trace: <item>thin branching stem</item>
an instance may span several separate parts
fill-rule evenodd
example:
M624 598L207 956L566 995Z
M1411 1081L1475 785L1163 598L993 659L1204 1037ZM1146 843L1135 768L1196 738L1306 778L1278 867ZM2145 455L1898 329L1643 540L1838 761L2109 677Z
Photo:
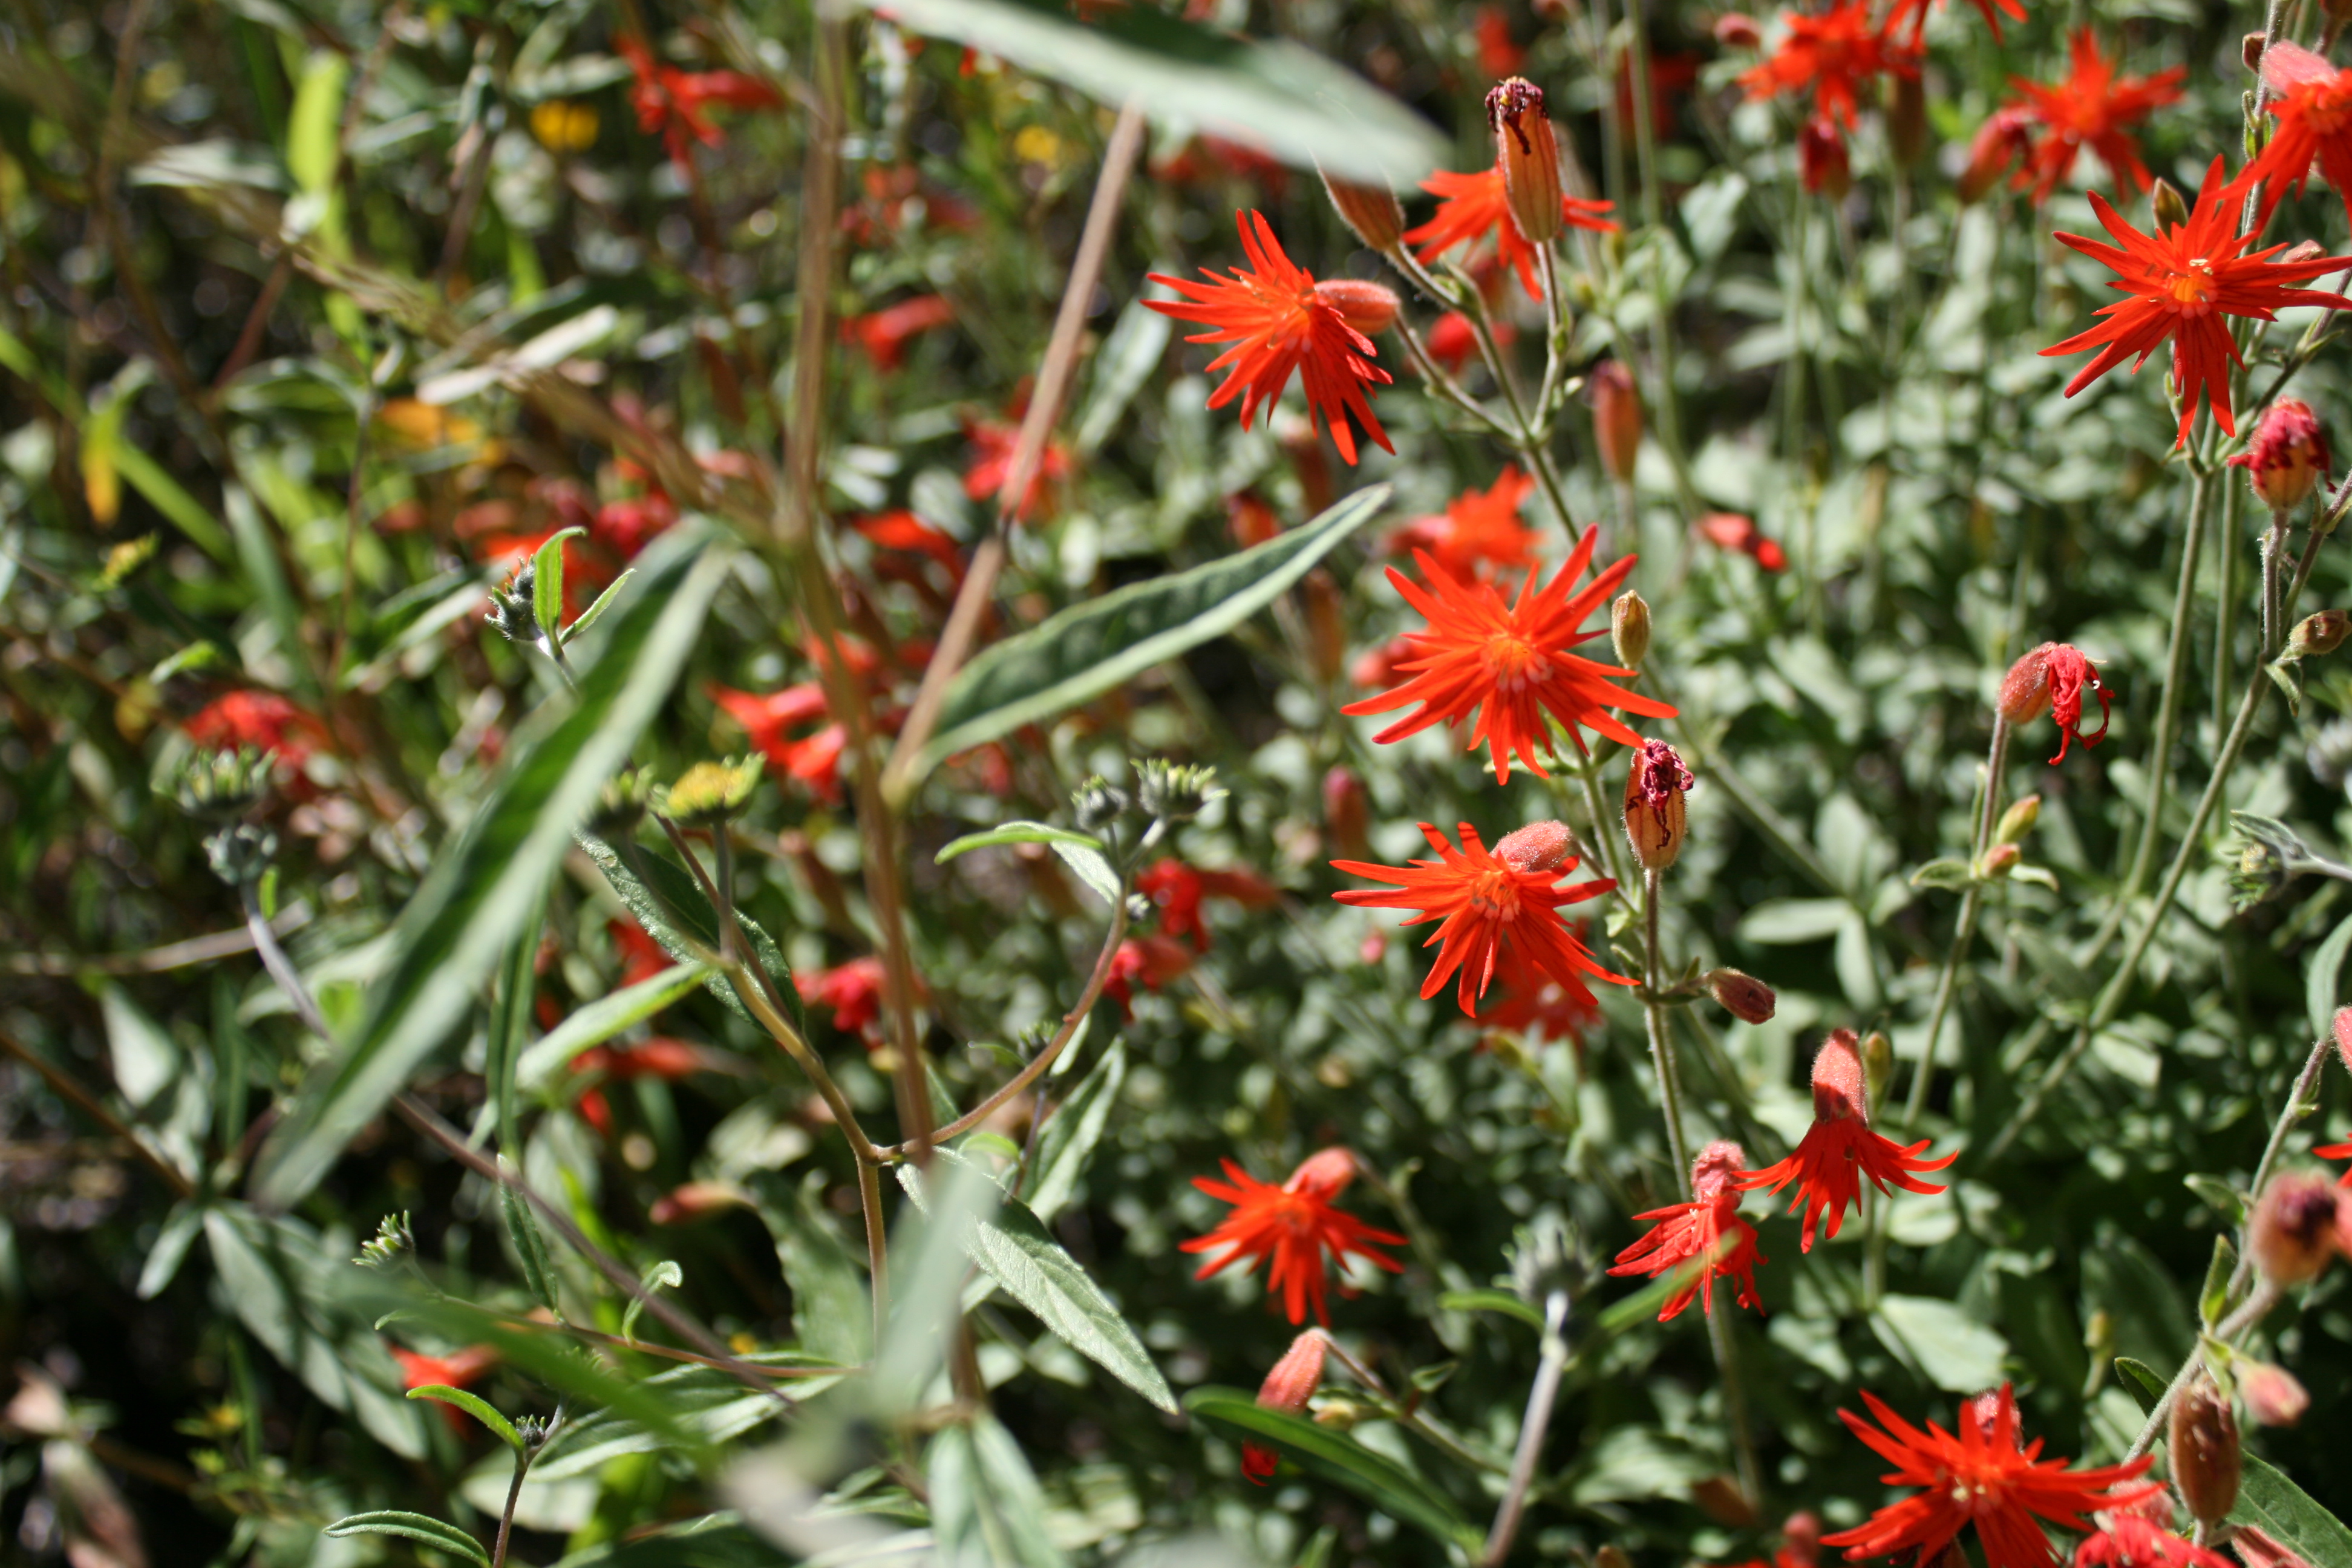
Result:
M1957 989L1958 976L1971 942L1981 902L1982 883L1977 879L1977 870L1989 846L1997 816L2010 731L2006 718L1997 710L1973 827L1969 859L1970 877L1941 972L1927 1029L1903 1113L1902 1128L1907 1132L1925 1110L1943 1026Z

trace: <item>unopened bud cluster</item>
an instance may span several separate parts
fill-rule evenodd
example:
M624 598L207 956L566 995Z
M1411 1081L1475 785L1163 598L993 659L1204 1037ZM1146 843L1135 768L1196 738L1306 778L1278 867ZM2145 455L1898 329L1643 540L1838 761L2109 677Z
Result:
M208 751L194 748L184 754L163 785L183 811L202 820L229 824L247 815L268 796L277 755L251 746L242 746L234 750Z

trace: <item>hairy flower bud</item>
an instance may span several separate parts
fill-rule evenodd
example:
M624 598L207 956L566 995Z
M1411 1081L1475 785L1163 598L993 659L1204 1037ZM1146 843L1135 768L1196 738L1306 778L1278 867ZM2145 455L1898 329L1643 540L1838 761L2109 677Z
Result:
M2259 73L2261 58L2266 47L2267 37L2263 31L2247 32L2242 38L2242 61L2250 73Z
M1800 1511L1790 1515L1784 1522L1782 1560L1795 1568L1817 1568L1821 1533L1821 1521L1811 1511Z
M2294 1375L2276 1364L2240 1359L2233 1369L2238 1390L2255 1423L2266 1426L2294 1426L2310 1405L2308 1393Z
M1646 740L1633 753L1623 801L1623 818L1627 837L1637 860L1646 871L1663 871L1671 866L1678 856L1685 833L1685 795L1696 782L1674 749L1664 741Z
M538 624L533 606L536 578L535 560L526 560L503 588L494 587L489 591L494 604L486 620L510 641L529 645L540 643L543 634Z
M1916 164L1927 151L1929 131L1922 79L1916 75L1895 77L1885 119L1889 144L1898 162L1906 166Z
M734 1184L716 1181L692 1181L682 1184L656 1199L648 1210L648 1219L656 1226L690 1222L737 1206L750 1206L752 1201L749 1193Z
M1996 880L2005 879L2021 860L2021 850L2017 845L2011 843L1995 843L1980 857L1973 868L1975 877L1980 880Z
M2340 609L2327 609L2304 618L2291 630L2283 656L2293 659L2329 654L2336 650L2352 632L2352 613Z
M1701 982L1714 1000L1738 1019L1753 1026L1770 1021L1777 1009L1777 995L1772 987L1756 978L1736 969L1719 968L1706 973Z
M1533 245L1546 246L1559 235L1564 219L1558 146L1541 89L1522 77L1511 77L1492 89L1486 99L1490 130L1494 135L1507 210L1520 235Z
M1137 802L1145 813L1158 819L1170 822L1190 820L1227 792L1215 786L1216 771L1213 766L1173 763L1158 758L1145 760L1137 770Z
M2231 1405L2210 1376L2200 1372L2175 1401L2170 1413L2168 1437L2169 1462L2174 1481L2192 1516L2207 1526L2220 1523L2233 1509L2241 1485L2242 1464L2239 1435Z
M1963 203L1974 203L1981 198L2009 172L2031 142L2034 122L2029 110L2019 106L1999 110L1983 122L1971 139L1968 161L1956 183L1957 193Z
M163 792L171 794L182 810L197 818L218 823L234 822L260 804L269 792L277 754L247 744L231 750L211 751L191 749L162 784Z
M2248 837L2242 848L2230 874L2232 907L2240 913L2263 903L2282 890L2289 880L2289 866L2275 845L2263 837Z
M1632 483L1643 429L1643 410L1639 390L1632 374L1621 361L1604 360L1589 374L1587 381L1593 416L1595 445L1602 468L1612 479L1621 484Z
M2167 228L2177 228L2187 224L2189 215L2189 206L2180 191L2167 179L2158 176L2152 184L2150 191L2151 213L2155 223Z
M2042 798L2037 793L2022 797L2010 805L1998 821L1993 837L1996 844L2020 844L2037 825Z
M1744 1149L1736 1142L1717 1140L1705 1146L1694 1160L1691 1174L1691 1191L1695 1200L1703 1203L1713 1202L1725 1194L1734 1178L1749 1169Z
M2291 510L2308 499L2333 467L2325 430L2311 405L2298 399L2283 398L2273 403L2256 423L2246 449L2227 460L2231 466L2244 467L2256 497L2274 510Z
M2249 1250L2266 1279L2283 1288L2306 1283L2322 1272L2336 1248L2337 1191L2324 1176L2308 1173L2289 1173L2273 1177L2258 1198L2250 1226Z
M1352 1182L1360 1168L1358 1158L1346 1147L1337 1145L1321 1150L1300 1163L1284 1184L1286 1192L1304 1194L1327 1201L1337 1198Z
M1816 1120L1853 1119L1866 1126L1870 1121L1865 1076L1859 1051L1859 1037L1850 1027L1832 1030L1818 1049L1810 1072Z
M2332 1020L2332 1034L2340 1058L2348 1072L2352 1072L2352 1005L2337 1009Z
M1322 1378L1328 1342L1321 1331L1311 1329L1299 1335L1266 1375L1255 1401L1259 1406L1296 1415L1303 1413ZM1276 1452L1255 1442L1244 1444L1243 1474L1255 1484L1263 1485L1275 1474L1280 1461Z
M1334 847L1348 858L1361 859L1368 855L1369 803L1362 781L1346 766L1333 766L1324 776L1321 787L1325 827Z
M1556 820L1544 820L1520 827L1497 841L1493 849L1494 856L1515 871L1529 873L1551 870L1560 866L1575 850L1574 837L1568 826Z
M1315 286L1316 299L1338 310L1349 327L1370 338L1388 330L1396 320L1401 302L1394 291L1377 282L1359 279L1339 279L1321 281Z
M1638 670L1646 656L1651 641L1651 615L1645 601L1635 591L1628 589L1612 601L1611 616L1611 634L1613 651L1621 666Z
M1346 225L1368 247L1387 255L1399 246L1405 221L1403 210L1392 191L1335 179L1328 173L1319 170L1328 199Z

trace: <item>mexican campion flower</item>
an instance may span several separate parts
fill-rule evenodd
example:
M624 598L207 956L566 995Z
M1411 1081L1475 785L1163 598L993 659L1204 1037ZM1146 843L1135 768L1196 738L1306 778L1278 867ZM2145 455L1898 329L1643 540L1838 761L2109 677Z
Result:
M2114 178L2118 195L2126 196L2148 187L2149 175L2126 127L2181 97L2186 68L2174 67L2143 79L2117 76L2113 60L2102 56L2093 32L2084 27L2071 36L2071 73L2062 81L2045 84L2012 77L2019 102L2038 121L2042 132L2028 153L2017 183L2032 186L2034 202L2042 204L2072 170L2080 152L2086 147L2096 154Z
M1281 1295L1288 1321L1301 1323L1310 1302L1318 1321L1328 1325L1326 1261L1360 1257L1394 1274L1402 1266L1372 1245L1402 1246L1408 1238L1374 1228L1332 1205L1357 1173L1355 1157L1344 1148L1330 1148L1307 1158L1281 1186L1257 1182L1232 1159L1221 1162L1228 1182L1195 1177L1193 1186L1209 1196L1234 1205L1233 1212L1208 1235L1181 1244L1184 1252L1212 1254L1194 1277L1204 1279L1236 1263L1252 1271L1260 1258L1270 1258L1267 1292Z
M1508 210L1503 170L1499 163L1486 171L1469 174L1438 171L1422 183L1421 189L1442 199L1431 220L1402 235L1423 262L1430 262L1461 246L1474 247L1492 237L1498 264L1515 272L1529 299L1540 299L1535 247L1519 231ZM1562 221L1566 226L1601 232L1615 232L1619 226L1605 216L1612 207L1607 201L1585 200L1562 195Z
M1852 0L1814 16L1792 12L1783 17L1788 31L1775 52L1738 79L1751 100L1811 91L1815 117L1853 130L1862 90L1880 74L1916 75L1917 67L1910 52L1889 41L1891 28L1873 25L1868 0Z
M2291 187L2300 196L2315 161L2352 215L2352 69L2336 69L2321 55L2282 39L2263 48L2260 63L2261 74L2273 95L2265 106L2278 124L2260 154L2244 166L2234 184L2242 190L2267 182L2260 214L2264 221Z
M2078 740L2087 748L2097 745L2107 731L2109 698L2090 658L2071 645L2044 642L2020 658L2005 676L1995 703L2000 714L2012 728L2031 721L2047 711L2062 734L2060 752L2049 760L2053 766L2062 761L2070 744ZM2098 732L2085 737L2082 731L2084 692L2095 696L2101 704L2102 722Z
M1730 1178L1737 1187L1777 1193L1795 1182L1799 1189L1789 1212L1806 1211L1801 1251L1811 1252L1822 1215L1827 1213L1827 1235L1834 1240L1846 1208L1859 1205L1861 1178L1866 1176L1885 1194L1890 1184L1914 1193L1937 1194L1945 1188L1917 1181L1915 1173L1942 1170L1958 1159L1958 1152L1933 1162L1919 1157L1928 1145L1927 1139L1905 1148L1870 1130L1866 1086L1855 1032L1838 1028L1828 1037L1816 1055L1811 1074L1816 1120L1793 1153L1775 1164Z
M1753 1274L1757 1265L1769 1261L1758 1250L1756 1231L1736 1213L1741 1195L1731 1178L1746 1169L1746 1155L1738 1144L1719 1140L1702 1150L1692 1167L1693 1200L1633 1215L1636 1222L1655 1222L1649 1232L1618 1254L1611 1276L1659 1275L1675 1269L1685 1270L1680 1289L1661 1307L1659 1321L1672 1321L1697 1299L1711 1315L1713 1281L1720 1276L1735 1282L1738 1305L1762 1310Z

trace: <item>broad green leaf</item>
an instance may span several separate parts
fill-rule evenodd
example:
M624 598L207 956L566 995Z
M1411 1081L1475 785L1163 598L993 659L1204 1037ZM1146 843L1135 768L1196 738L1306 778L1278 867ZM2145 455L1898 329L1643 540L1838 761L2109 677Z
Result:
M971 850L995 846L1026 843L1046 843L1086 847L1099 853L1103 847L1102 841L1094 836L1034 821L1015 820L983 832L959 837L937 852L934 863L942 864Z
M1246 551L1188 570L1138 583L1062 611L1035 627L984 649L950 683L935 733L900 787L908 790L942 760L1096 697L1229 630L1270 604L1386 504L1391 488L1383 483L1359 491L1301 527Z
M113 1077L125 1100L139 1112L160 1108L161 1098L180 1073L183 1053L172 1037L118 984L107 983L100 994Z
M1490 1311L1514 1318L1540 1331L1545 1328L1543 1315L1538 1309L1515 1294L1498 1289L1473 1289L1444 1292L1439 1296L1438 1304L1444 1310L1460 1311Z
M635 567L624 571L583 613L578 619L562 631L562 640L565 646L599 621L635 574Z
M534 555L533 580L533 612L542 637L560 644L564 604L564 579L563 545L571 537L585 537L586 529L575 526L558 531L542 542Z
M2265 1462L2250 1455L2243 1458L2243 1473L2237 1504L2226 1520L2228 1524L2255 1528L2275 1540L2313 1568L2352 1568L2352 1530L2307 1495L2283 1473Z
M135 1290L141 1300L152 1300L169 1287L203 1226L204 1209L195 1204L183 1201L169 1212L148 1252Z
M969 1424L950 1425L937 1435L926 1455L927 1481L939 1568L1061 1568L1066 1560L1051 1542L1045 1521L1044 1499L1034 1476L1018 1446L993 1417L982 1412Z
M706 980L713 973L708 965L686 962L573 1011L562 1023L520 1054L514 1069L517 1089L533 1093L554 1083L572 1057L614 1037L631 1026L661 1011Z
M2199 1172L2183 1177L2184 1184L2202 1202L2215 1211L2226 1225L2235 1226L2243 1218L2244 1198L2225 1181Z
M903 28L957 40L1114 106L1138 100L1156 114L1246 142L1303 169L1319 163L1338 176L1407 190L1444 162L1448 147L1425 121L1370 85L1305 47L1286 41L1255 42L1141 6L1101 11L1085 22L1042 0L871 0Z
M694 947L715 952L718 946L717 913L690 872L659 852L635 846L635 861L652 879L653 888L646 887L614 846L583 832L577 840L640 925L671 958L682 963L695 963ZM805 1037L808 1027L791 969L772 939L752 919L738 910L738 921L761 966L775 983L789 1021ZM751 1016L723 973L705 970L701 984L731 1010L748 1021Z
M1873 1330L1887 1347L1940 1389L1969 1394L2002 1382L2007 1341L1949 1302L1935 1299L1889 1294L1882 1298L1871 1320Z
M382 1510L348 1516L324 1527L324 1535L339 1538L358 1534L383 1534L407 1538L489 1568L489 1555L474 1538L452 1524L421 1514L394 1510Z
M639 590L615 616L583 673L577 700L556 700L529 723L507 768L460 837L433 868L396 923L390 970L372 989L365 1016L352 1037L320 1064L263 1152L254 1189L260 1202L282 1208L310 1192L357 1131L370 1121L470 1009L478 984L522 926L540 913L546 881L604 784L626 758L643 728L666 701L728 564L727 551L710 548L707 531L672 529L641 556Z
M785 1280L792 1292L794 1331L804 1352L839 1365L860 1365L873 1355L870 1299L865 1274L841 1239L834 1223L806 1188L796 1189L773 1174L763 1174L751 1184L755 1209L770 1232Z
M471 1393L444 1384L422 1384L407 1390L408 1399L432 1399L454 1405L472 1415L517 1452L521 1451L523 1445L520 1435L509 1421L485 1401Z
M674 1260L661 1259L647 1267L641 1275L641 1282L648 1295L662 1289L677 1289L682 1285L684 1277L681 1267ZM623 1340L633 1340L635 1326L646 1305L644 1300L633 1297L624 1313L620 1332Z
M1099 1060L1055 1110L1041 1136L1029 1206L1042 1223L1050 1223L1069 1200L1102 1134L1124 1081L1128 1062L1124 1042L1114 1038Z
M1738 923L1738 933L1741 941L1773 945L1802 943L1837 935L1853 912L1851 905L1842 899L1785 899L1766 901L1748 910Z
M973 1222L962 1240L971 1262L1072 1346L1163 1409L1174 1412L1178 1407L1160 1371L1124 1318L1073 1258L1047 1232L1033 1212L1016 1200L1005 1199L994 1217ZM918 1206L929 1213L922 1173L908 1164L896 1167L898 1180ZM951 1151L940 1150L940 1161L964 1164Z
M1188 1413L1233 1436L1273 1447L1305 1468L1353 1490L1384 1512L1423 1530L1447 1546L1475 1550L1483 1539L1445 1495L1414 1471L1349 1436L1295 1415L1260 1407L1252 1396L1237 1389L1205 1386L1190 1391L1183 1402Z
M2119 1385L2131 1394L2144 1415L2152 1413L2164 1397L2168 1386L2165 1379L2144 1363L2128 1356L2114 1357L2113 1365L2117 1374Z
M2306 972L2306 1009L2313 1037L2328 1038L2337 1001L2339 975L2348 950L2352 950L2352 916L2348 916L2329 933L2309 963Z

